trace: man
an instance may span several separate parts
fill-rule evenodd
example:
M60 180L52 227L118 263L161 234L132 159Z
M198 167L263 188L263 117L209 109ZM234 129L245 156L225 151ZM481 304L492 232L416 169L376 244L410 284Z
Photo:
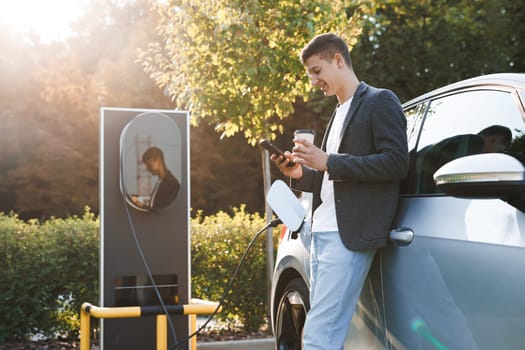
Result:
M159 179L154 188L151 194L149 205L146 205L134 197L133 200L135 204L142 208L147 208L158 209L165 208L172 204L179 192L180 184L173 174L167 169L164 158L164 155L161 149L157 147L150 147L143 154L142 159L147 169L152 175L156 175Z
M286 157L272 155L272 159L284 174L292 178L292 186L297 190L313 192L312 243L310 253L311 274L310 293L311 308L307 316L303 333L303 346L305 350L324 349L328 350L341 349L365 279L377 248L385 246L397 206L400 181L408 172L408 153L406 135L406 121L399 100L391 91L375 88L359 81L353 69L347 44L335 34L329 33L316 36L302 51L301 59L313 86L319 87L326 96L336 96L339 103L328 125L321 148L305 140L294 139L293 153L285 152ZM292 167L286 166L292 159L298 163Z

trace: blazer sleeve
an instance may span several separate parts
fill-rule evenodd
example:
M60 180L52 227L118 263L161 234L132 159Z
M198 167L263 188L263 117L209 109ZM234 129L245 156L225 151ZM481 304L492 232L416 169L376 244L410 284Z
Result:
M315 180L316 170L303 165L302 168L303 172L303 176L299 179L291 179L291 187L296 190L304 192L314 192L314 186Z

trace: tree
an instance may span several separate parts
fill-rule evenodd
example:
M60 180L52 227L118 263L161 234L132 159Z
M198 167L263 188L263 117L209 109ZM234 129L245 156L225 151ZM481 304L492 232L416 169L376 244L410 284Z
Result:
M26 135L30 135L34 143L30 150L31 156L7 174L10 185L17 189L16 198L16 206L21 209L22 216L47 217L51 215L63 215L80 213L86 205L96 209L98 205L98 193L95 186L98 182L98 122L96 111L90 111L94 101L98 94L98 83L91 77L86 77L70 57L60 59L60 70L55 63L40 64L35 74L35 83L39 90L37 97L38 109L31 111L36 120L25 131Z
M156 8L162 19L158 30L164 42L151 43L147 51L142 52L140 59L148 72L161 88L167 88L179 108L191 109L194 124L206 119L209 124L213 124L223 138L242 132L250 144L254 145L262 137L275 137L276 132L283 132L279 120L288 117L293 111L293 104L297 96L307 96L308 87L303 68L298 58L300 50L315 34L325 31L337 31L355 43L359 26L351 21L353 14L359 9L356 4L345 6L344 1L256 1L234 0L206 1L186 1L174 0L167 4L157 3Z
M351 54L360 78L393 89L403 101L443 85L478 75L499 72L525 72L525 51L523 41L525 33L525 10L518 1L506 0L454 1L384 0L377 0L370 3L370 7L363 19L363 32Z
M27 131L35 121L32 117L35 106L34 100L27 97L38 95L38 90L31 75L26 73L34 70L37 65L31 48L24 42L20 40L21 33L13 30L4 23L0 23L0 80L4 88L0 90L0 122L2 126L0 130L0 211L6 211L11 209L15 202L16 192L6 179L9 173L13 171L26 159L30 158L30 149L27 145L35 146L36 144L31 137L27 137Z
M0 60L3 64L0 69L3 84L15 89L4 89L0 95L3 108L0 117L2 124L0 143L2 155L0 163L0 202L3 211L13 209L23 218L36 217L63 216L82 213L86 204L97 211L99 198L98 191L98 119L100 106L148 108L171 108L171 102L146 74L136 61L136 49L157 38L155 30L156 18L150 11L146 0L127 2L116 0L96 0L89 3L76 25L73 36L64 41L42 44L34 37L26 37L6 29L0 37Z

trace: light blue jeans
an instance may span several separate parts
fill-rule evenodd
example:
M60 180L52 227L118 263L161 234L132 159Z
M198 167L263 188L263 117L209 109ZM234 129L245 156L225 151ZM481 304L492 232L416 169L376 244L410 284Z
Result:
M356 305L376 250L360 251L350 251L343 245L338 232L313 232L312 236L310 256L311 273L310 300L311 307L307 315L303 332L303 350L336 350L343 349L344 343Z

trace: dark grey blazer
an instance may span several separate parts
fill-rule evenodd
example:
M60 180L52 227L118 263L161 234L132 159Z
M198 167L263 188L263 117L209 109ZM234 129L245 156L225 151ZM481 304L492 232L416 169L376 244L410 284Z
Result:
M375 88L361 81L356 91L342 129L338 154L329 154L328 169L329 179L334 181L334 192L337 221L342 241L347 248L353 250L362 250L378 248L386 245L388 236L397 207L399 192L399 182L408 172L408 151L406 133L406 120L400 103L395 94L388 90ZM298 180L292 180L292 185L295 189L313 193L313 209L317 208L321 203L320 194L323 172L303 166L303 177ZM326 151L326 141L333 119L332 115L322 143L322 149Z

